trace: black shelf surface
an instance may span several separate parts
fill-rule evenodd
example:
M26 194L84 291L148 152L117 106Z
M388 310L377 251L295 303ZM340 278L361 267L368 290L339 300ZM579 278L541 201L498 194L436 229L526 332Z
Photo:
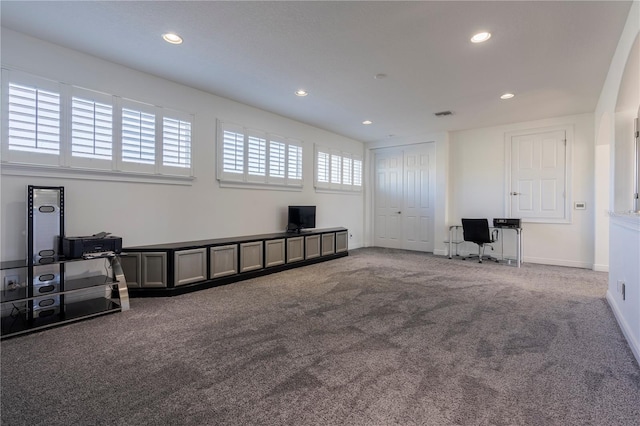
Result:
M64 291L60 291L36 294L28 298L26 286L11 290L0 291L0 303L4 304L14 302L31 300L35 298L64 294L76 293L90 288L102 286L118 284L118 282L107 276L101 275L93 276L66 280L64 283Z
M20 287L10 290L0 291L0 303L4 303L13 302L27 298L27 287Z
M112 300L104 298L98 298L66 304L64 306L64 312L46 317L28 321L24 313L13 316L3 317L1 321L1 337L2 339L61 325L103 315L118 312L120 311L120 306Z

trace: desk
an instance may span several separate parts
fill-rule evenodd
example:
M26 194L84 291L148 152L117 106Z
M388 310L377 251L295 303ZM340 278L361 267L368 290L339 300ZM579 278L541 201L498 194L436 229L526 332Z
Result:
M492 227L491 230L498 230L498 239L501 245L501 260L504 260L504 242L503 235L505 231L514 231L516 236L516 266L519 268L522 262L522 255L523 251L522 246L522 228ZM458 254L458 244L463 243L464 240L458 238L458 230L462 229L462 225L453 225L449 227L448 254L448 258L452 259L452 246L456 245L456 257Z

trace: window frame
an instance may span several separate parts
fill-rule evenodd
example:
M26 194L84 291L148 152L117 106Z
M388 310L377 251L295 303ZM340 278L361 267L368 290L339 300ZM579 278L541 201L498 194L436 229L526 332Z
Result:
M15 175L75 178L79 179L114 180L185 184L190 184L194 180L193 147L193 134L195 123L195 116L185 112L153 105L49 79L18 70L2 67L1 74L2 112L1 116L2 130L1 150L2 174ZM8 107L10 98L8 89L11 84L52 91L59 96L59 148L58 153L47 154L9 149L9 116ZM73 98L78 98L111 106L111 160L73 155ZM153 111L155 116L154 129L154 164L142 164L122 161L122 107L143 108L145 112ZM163 121L165 117L190 123L191 130L189 167L163 165Z
M293 139L243 126L238 124L218 119L217 124L216 151L217 156L216 163L216 176L221 186L246 187L254 187L264 189L302 190L303 184L303 142ZM249 161L251 156L250 147L251 140L259 140L264 142L263 156L259 160L265 169L259 173L251 173ZM271 163L272 144L284 144L284 174L275 176L271 174ZM225 137L227 133L236 135L235 140L235 168L239 171L226 170L225 145ZM299 151L295 174L299 174L300 178L292 177L290 158L292 147ZM242 140L242 163L238 169L238 160L240 156L238 146L240 140L237 135L240 135Z
M363 176L364 170L362 156L348 152L331 149L316 145L314 151L314 185L317 192L331 192L360 193L363 189ZM345 183L345 161L351 165L348 168L349 179ZM358 170L360 175L356 176L356 163L359 164ZM322 169L320 162L322 158ZM319 175L322 171L322 176Z

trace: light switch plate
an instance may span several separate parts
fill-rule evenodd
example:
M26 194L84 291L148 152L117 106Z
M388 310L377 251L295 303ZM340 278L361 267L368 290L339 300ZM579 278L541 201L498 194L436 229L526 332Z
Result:
M577 210L585 210L586 208L586 203L584 202L575 202L574 204L574 208Z

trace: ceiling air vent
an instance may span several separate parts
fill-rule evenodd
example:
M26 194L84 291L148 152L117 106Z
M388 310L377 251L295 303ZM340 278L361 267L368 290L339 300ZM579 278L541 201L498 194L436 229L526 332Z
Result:
M450 111L443 111L433 114L437 117L447 116L452 115L452 112Z

